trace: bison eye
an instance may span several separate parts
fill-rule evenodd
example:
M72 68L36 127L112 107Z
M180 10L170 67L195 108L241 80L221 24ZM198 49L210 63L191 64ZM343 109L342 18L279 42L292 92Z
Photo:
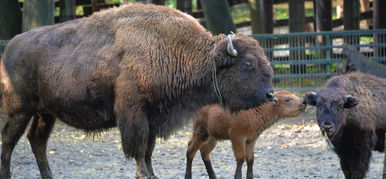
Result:
M246 67L251 67L252 65L253 64L249 61L246 61L245 63Z
M287 98L286 100L285 98L285 102L289 103L290 102L294 99L290 98Z

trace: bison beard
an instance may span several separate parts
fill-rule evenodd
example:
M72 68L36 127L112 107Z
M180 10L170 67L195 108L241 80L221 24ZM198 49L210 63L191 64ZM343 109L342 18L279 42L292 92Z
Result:
M8 118L2 132L2 149L0 178L10 178L11 152L33 116L33 122L28 135L42 178L52 178L46 155L47 140L57 117L69 125L88 132L98 132L117 126L121 134L123 151L126 157L135 159L137 163L137 178L155 177L152 167L151 158L157 136L167 138L171 133L181 127L193 112L204 105L222 102L224 107L234 111L251 108L263 103L267 97L272 99L272 69L256 40L242 35L227 36L222 35L214 36L208 32L193 18L176 10L161 6L149 5L129 5L100 12L88 17L50 26L40 27L16 36L9 43L4 52L1 67L1 77L3 88L3 106ZM216 85L217 95L214 89L215 79Z

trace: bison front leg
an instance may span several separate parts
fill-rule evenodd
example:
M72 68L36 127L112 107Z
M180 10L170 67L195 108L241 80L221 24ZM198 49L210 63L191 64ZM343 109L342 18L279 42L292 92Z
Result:
M344 174L345 178L346 179L351 179L351 175L350 164L349 162L342 159L340 161L341 168Z
M152 154L154 150L155 146L156 139L156 135L152 133L151 133L148 140L148 145L145 157L145 162L148 170L149 176L149 178L153 179L157 179L157 178L154 173L152 165ZM150 130L153 131L155 130Z
M145 160L146 152L148 148L149 130L148 120L144 114L141 109L135 108L131 110L123 109L122 111L116 108L116 112L118 125L121 135L122 147L124 153L127 158L134 158L136 162L137 166L136 178L140 179L144 179L150 177L149 171L148 171Z
M361 179L365 178L366 172L367 172L369 168L369 164L371 156L371 151L372 147L367 144L362 145L362 146L353 152L352 157L353 159L351 165L351 179Z

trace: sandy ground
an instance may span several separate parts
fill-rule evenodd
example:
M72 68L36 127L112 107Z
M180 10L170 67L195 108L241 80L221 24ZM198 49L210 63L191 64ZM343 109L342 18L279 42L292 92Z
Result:
M330 150L320 133L318 128L313 119L313 110L311 110L297 118L282 120L264 132L260 137L255 148L255 178L281 178L288 179L303 178L345 178L340 168L337 156ZM98 136L88 136L81 132L58 121L50 139L48 149L48 155L52 171L55 178L79 178L83 179L94 178L134 178L135 168L135 162L124 158L120 142L119 132L115 129L103 133ZM187 144L191 135L192 124L190 124L166 141L158 140L153 157L153 163L156 174L159 178L175 179L184 177L185 167L185 154ZM23 136L16 147L12 156L12 164L11 168L13 178L31 179L40 177L38 169L27 138ZM223 178L233 178L235 163L229 141L220 142L212 154L213 165L218 177ZM367 178L381 178L383 164L383 154L374 151ZM206 170L198 153L193 164L193 178L207 178ZM245 176L246 166L242 170ZM2 122L0 127L4 126Z

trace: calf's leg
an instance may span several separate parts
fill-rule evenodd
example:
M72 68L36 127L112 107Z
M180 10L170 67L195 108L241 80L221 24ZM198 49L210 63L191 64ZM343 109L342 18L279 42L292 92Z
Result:
M207 142L200 150L202 159L205 165L208 175L210 179L215 179L216 177L215 173L212 166L211 161L210 154L211 152L215 147L217 143L217 140L211 137L210 136Z
M246 156L246 141L244 138L236 136L229 135L233 136L231 138L232 146L235 156L237 164L237 165L234 177L236 179L241 179L242 177L242 166L245 160Z
M253 179L253 171L254 155L254 151L255 141L250 141L252 142L247 142L246 147L246 151L247 157L246 155L247 165L247 179Z
M53 178L49 165L46 152L47 148L47 144L49 136L54 126L55 122L55 118L51 115L47 113L44 113L39 116L35 115L33 118L33 121L31 127L27 136L29 140L34 154L37 162L38 167L40 171L42 178L45 179Z
M199 149L205 145L205 141L204 141L198 137L197 136L193 136L191 140L190 142L189 140L186 156L187 160L186 167L185 175L185 179L191 179L192 177L192 162L194 158L195 155Z

